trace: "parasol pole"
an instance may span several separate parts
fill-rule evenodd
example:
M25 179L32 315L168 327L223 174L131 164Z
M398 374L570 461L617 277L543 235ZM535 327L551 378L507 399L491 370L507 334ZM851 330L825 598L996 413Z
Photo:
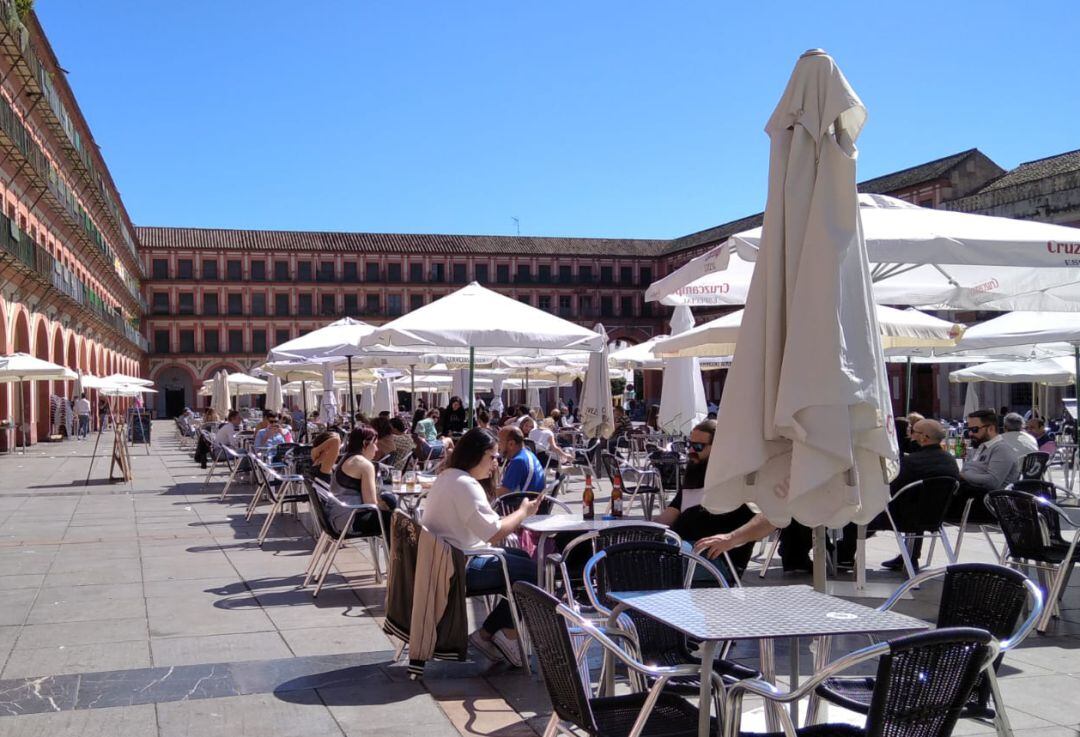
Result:
M347 359L348 385L348 390L350 413L350 424L355 422L356 411L355 410L355 400L353 388L353 379L352 356L348 354Z
M304 410L303 427L301 428L305 441L307 440L307 431L309 414L306 391L306 379L301 379L301 389L303 409Z
M912 375L912 357L909 355L906 362L906 374L905 397L905 416L911 413Z
M415 412L416 407L415 386L415 365L410 365L410 402L409 407L411 412Z
M529 402L529 380L530 370L528 365L525 370L524 393L524 399L523 404L528 406ZM532 410L531 406L529 409Z

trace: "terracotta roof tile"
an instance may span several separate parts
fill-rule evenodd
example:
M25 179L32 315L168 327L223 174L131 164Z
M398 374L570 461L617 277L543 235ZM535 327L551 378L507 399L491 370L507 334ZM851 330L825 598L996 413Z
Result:
M859 193L882 194L888 194L927 182L942 178L952 169L961 163L970 156L979 151L974 148L963 152L862 182L858 186Z
M1080 171L1080 150L1077 150L1020 164L978 191L978 193L1001 189L1042 179L1057 175L1076 171Z

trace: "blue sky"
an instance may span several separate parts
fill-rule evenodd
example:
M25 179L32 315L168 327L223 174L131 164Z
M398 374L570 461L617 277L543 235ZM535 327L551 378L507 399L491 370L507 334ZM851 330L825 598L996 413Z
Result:
M431 2L195 0L186 3L127 0L37 0L36 9L136 224L143 225L491 234L513 234L518 216L522 234L665 238L682 235L758 211L764 205L768 144L762 129L801 51L822 46L834 56L870 112L860 144L860 180L977 146L1003 167L1080 148L1080 96L1075 73L1075 33L1080 24L1080 2L750 3L692 0L678 2L454 0Z

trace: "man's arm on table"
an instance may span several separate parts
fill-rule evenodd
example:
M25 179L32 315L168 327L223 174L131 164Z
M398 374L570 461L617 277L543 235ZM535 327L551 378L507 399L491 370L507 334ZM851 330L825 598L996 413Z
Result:
M761 539L777 529L760 511L751 520L729 533L722 533L701 539L693 547L694 552L711 559L716 558L724 552Z

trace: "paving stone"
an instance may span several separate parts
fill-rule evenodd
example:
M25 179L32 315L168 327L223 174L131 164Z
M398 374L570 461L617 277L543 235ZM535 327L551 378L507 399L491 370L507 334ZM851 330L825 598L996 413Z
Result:
M130 618L142 616L146 610L140 584L136 583L121 584L100 584L41 589L27 622L37 624L60 622L70 622L105 619L109 617Z
M22 627L18 640L19 646L27 649L53 647L63 645L71 647L81 645L118 642L133 640L144 642L148 640L147 620L144 615L139 617L44 624L30 624Z
M159 737L188 737L195 734L201 737L237 737L241 735L257 735L261 737L341 737L342 733L335 720L313 691L290 693L286 701L273 694L260 694L158 704Z
M426 734L429 726L436 727L449 725L448 718L421 686L414 682L393 683L366 682L358 685L318 689L319 695L346 732L353 730L363 730L368 733L408 725L418 734L422 732ZM407 714L407 722L402 718Z
M243 633L190 637L153 638L150 645L155 665L186 665L200 663L211 663L224 661L261 660L269 658L287 658L292 654L279 633L272 631L266 632Z
M340 624L333 626L292 629L283 629L279 632L289 647L297 656L318 655L348 652L362 652L391 649L396 645L373 623L363 621L356 624Z
M38 595L38 589L17 589L3 592L2 597L3 604L0 608L0 625L23 625Z
M150 737L157 734L157 716L154 704L127 707L69 711L51 713L29 714L17 717L6 717L0 724L0 733L7 737Z
M0 677L7 679L134 668L143 668L151 666L148 643L144 640L67 646L63 645L39 648L24 648L18 645L11 652Z
M196 600L189 597L159 597L145 600L145 605L149 620L151 637L190 636L269 631L274 629L273 624L259 607L231 608L226 600L221 606L200 599Z

